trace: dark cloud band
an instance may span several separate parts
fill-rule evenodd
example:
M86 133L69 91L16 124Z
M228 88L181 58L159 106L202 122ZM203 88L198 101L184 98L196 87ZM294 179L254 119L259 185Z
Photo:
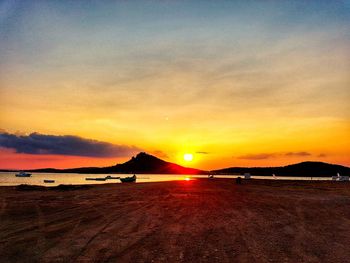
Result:
M32 133L29 135L17 135L4 132L0 132L0 146L2 147L14 149L17 153L38 154L45 154L68 155L76 156L99 157L119 157L130 156L142 150L134 146L121 145L111 144L111 143L88 139L76 136L66 135L61 136L53 135L47 135L36 133Z

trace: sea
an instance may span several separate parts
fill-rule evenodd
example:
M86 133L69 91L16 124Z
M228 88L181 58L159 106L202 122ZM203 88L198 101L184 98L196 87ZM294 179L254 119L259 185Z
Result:
M16 172L0 172L0 186L14 186L24 184L32 185L55 186L62 184L71 185L96 184L121 183L120 179L108 179L104 181L92 180L86 180L86 178L104 178L108 176L116 177L120 177L122 178L132 176L129 174L88 174L66 173L32 173L31 177L15 177ZM137 178L136 183L160 182L164 181L185 180L193 180L197 178L207 178L207 175L188 175L166 174L137 174ZM256 179L286 180L331 180L331 177L295 177L275 176L277 177L269 176L256 176L252 175L251 178ZM236 178L239 176L243 178L245 176L239 175L215 175L215 178ZM53 180L53 183L45 183L44 180Z

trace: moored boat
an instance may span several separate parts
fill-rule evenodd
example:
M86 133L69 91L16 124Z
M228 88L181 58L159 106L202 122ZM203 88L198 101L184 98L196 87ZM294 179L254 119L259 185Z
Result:
M107 179L105 178L85 178L85 180L89 180L100 181L104 181Z
M120 178L121 182L125 183L130 182L136 182L136 175L135 174L131 177Z
M120 179L120 177L116 177L108 175L108 176L105 177L105 179Z
M105 181L107 179L105 178L95 178L96 181Z
M20 173L15 174L16 177L29 177L32 175L29 173L27 173L23 171L18 172Z
M44 183L55 183L55 180L48 179L44 179Z
M250 173L244 173L244 179L250 179L251 177Z

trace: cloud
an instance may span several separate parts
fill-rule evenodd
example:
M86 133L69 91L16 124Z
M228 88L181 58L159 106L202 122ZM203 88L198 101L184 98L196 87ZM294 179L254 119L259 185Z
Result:
M196 154L209 154L209 152L203 151L197 151Z
M257 160L261 160L266 159L275 158L283 156L294 157L301 157L310 156L313 154L303 151L299 151L301 152L296 152L278 153L266 153L250 154L244 155L237 157L238 159ZM324 157L323 155L322 157Z
M324 158L322 157L327 157L327 155L323 153L320 154L316 157Z
M307 152L301 151L303 152L288 152L284 155L289 156L311 156L311 154Z
M70 155L75 156L100 157L117 157L130 156L142 150L134 146L120 145L94 140L84 138L76 136L68 135L56 136L58 135L48 135L37 133L32 133L29 135L17 135L4 132L0 132L0 146L2 147L14 149L17 153L38 154Z
M261 153L259 154L249 154L237 157L239 159L256 160L268 159L273 157L276 155L273 153Z

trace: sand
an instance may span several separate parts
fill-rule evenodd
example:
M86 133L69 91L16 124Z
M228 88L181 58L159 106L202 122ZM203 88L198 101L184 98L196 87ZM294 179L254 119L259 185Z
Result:
M14 187L0 187L0 262L350 262L350 184L337 182L303 182L255 180L244 181L242 185L235 185L233 179L200 179L191 181L178 181L157 183L100 185L72 190L19 190Z

